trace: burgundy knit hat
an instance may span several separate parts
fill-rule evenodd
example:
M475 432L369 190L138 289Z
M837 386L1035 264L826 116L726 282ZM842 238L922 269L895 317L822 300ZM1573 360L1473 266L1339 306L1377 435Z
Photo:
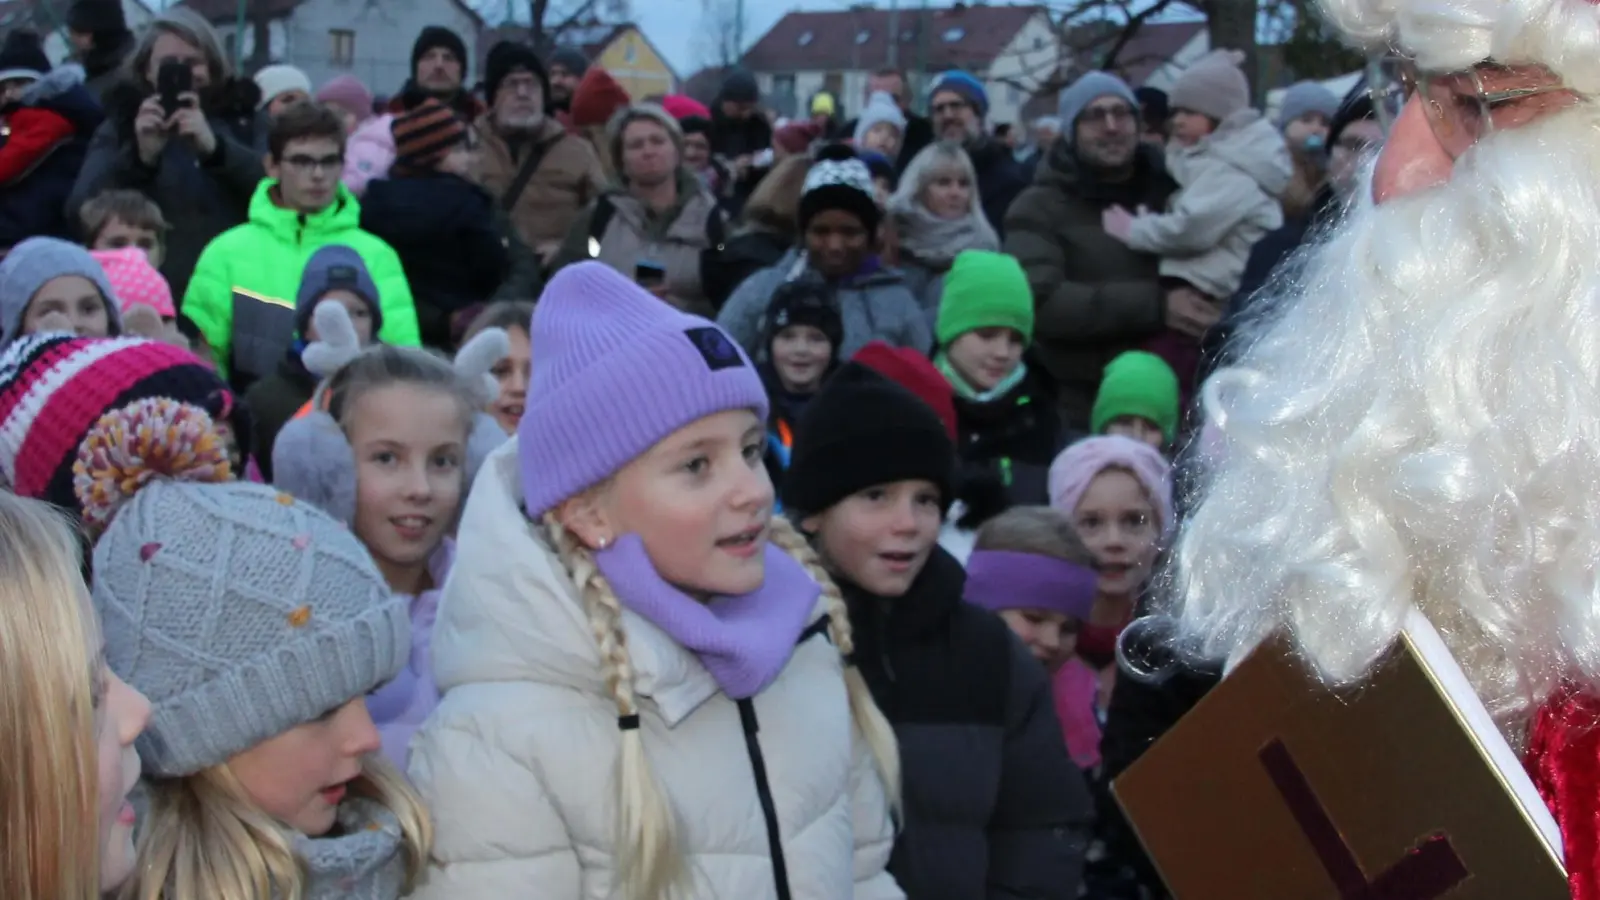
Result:
M954 400L954 393L948 381L926 356L910 348L893 347L881 340L875 340L863 346L852 359L871 368L910 391L924 401L938 416L953 441L958 438L958 421Z
M396 117L391 124L396 153L394 167L400 169L400 174L431 171L457 145L466 139L466 125L453 110L431 96L407 112Z
M605 126L618 111L630 105L632 101L626 90L603 68L597 65L589 68L574 91L570 109L571 123L574 128Z
M73 486L73 465L86 434L102 415L144 398L165 397L202 408L216 421L236 422L234 396L217 375L187 350L167 343L132 337L82 339L64 332L27 335L10 345L0 357L0 476L18 495L43 500L76 512L79 508ZM238 434L242 446L248 446L249 435Z

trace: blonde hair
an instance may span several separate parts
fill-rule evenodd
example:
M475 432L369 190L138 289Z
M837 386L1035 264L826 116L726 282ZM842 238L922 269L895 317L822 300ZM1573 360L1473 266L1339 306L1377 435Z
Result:
M308 875L293 849L290 831L251 802L238 778L223 764L183 778L146 781L150 808L142 823L137 875L120 893L121 900L196 900L262 898L303 900ZM350 786L350 796L372 800L390 811L399 822L406 859L406 880L401 895L410 891L423 872L432 840L432 825L422 800L389 761L376 754L365 757L362 774Z
M1068 516L1052 506L1015 506L984 523L975 535L974 550L1010 551L1048 557L1093 568L1095 564L1094 556L1084 544Z
M953 170L965 178L970 187L971 207L969 214L975 216L992 235L993 229L988 227L987 218L983 212L975 167L962 145L952 141L939 141L925 147L915 155L907 167L889 201L889 209L897 215L906 215L913 207L924 206L923 195L930 184L940 174Z
M80 571L78 545L66 520L52 506L0 491L0 639L0 764L10 781L0 808L0 882L13 900L93 900L100 895L96 731L98 630Z
M621 749L616 773L618 804L615 839L619 869L618 880L624 900L653 900L665 894L683 876L683 860L676 842L674 817L668 796L650 768L638 727L621 729ZM863 676L850 660L855 647L843 597L807 541L783 516L772 518L771 542L802 564L827 597L828 637L844 659L844 676L853 723L868 745L893 810L899 809L900 764L893 729L874 703ZM546 513L543 522L557 555L580 593L585 613L601 653L604 672L619 718L638 715L639 709L633 690L633 671L618 598L598 568L590 551L560 524L554 513Z

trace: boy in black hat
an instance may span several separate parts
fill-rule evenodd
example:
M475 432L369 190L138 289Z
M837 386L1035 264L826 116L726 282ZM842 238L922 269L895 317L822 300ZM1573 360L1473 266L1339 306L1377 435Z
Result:
M398 115L414 108L430 96L448 106L469 125L485 112L485 105L465 88L468 56L465 42L459 34L444 26L430 25L422 29L412 48L411 61L411 77L389 105L389 112Z
M838 365L843 326L836 300L825 284L811 279L802 279L782 284L774 294L766 315L765 358L758 366L771 400L769 423L769 471L776 485L787 466L794 439L795 427L806 407Z

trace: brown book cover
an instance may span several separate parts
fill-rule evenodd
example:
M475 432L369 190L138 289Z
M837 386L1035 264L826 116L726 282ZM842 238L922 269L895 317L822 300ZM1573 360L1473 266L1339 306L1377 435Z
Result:
M1269 641L1240 663L1212 692L1112 784L1115 795L1176 900L1570 900L1557 827L1511 748L1500 735L1432 626L1414 612L1396 649L1361 686L1337 693L1320 684L1282 640Z

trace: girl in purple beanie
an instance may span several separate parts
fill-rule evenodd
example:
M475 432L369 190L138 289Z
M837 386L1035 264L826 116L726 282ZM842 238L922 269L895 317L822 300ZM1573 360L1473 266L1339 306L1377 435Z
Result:
M663 303L602 263L566 266L547 286L532 319L533 375L516 439L490 455L467 503L432 640L434 675L444 698L413 741L409 773L434 812L438 841L417 900L537 893L559 899L690 897L903 898L885 867L894 837L890 811L899 785L894 736L852 664L853 637L842 597L800 534L773 513L773 489L762 461L769 401L749 357L717 326Z

